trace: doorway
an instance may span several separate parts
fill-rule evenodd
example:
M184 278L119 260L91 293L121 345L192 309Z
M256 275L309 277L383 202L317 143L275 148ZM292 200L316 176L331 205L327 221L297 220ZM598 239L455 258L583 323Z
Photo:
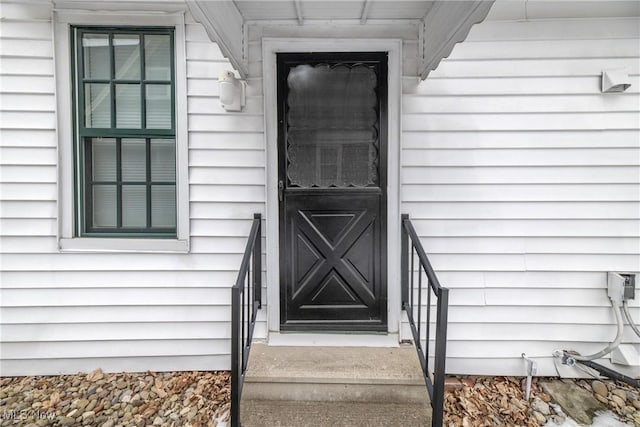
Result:
M279 250L280 292L280 329L284 331L360 331L387 332L387 326L387 52L324 52L320 53L281 53L277 56Z

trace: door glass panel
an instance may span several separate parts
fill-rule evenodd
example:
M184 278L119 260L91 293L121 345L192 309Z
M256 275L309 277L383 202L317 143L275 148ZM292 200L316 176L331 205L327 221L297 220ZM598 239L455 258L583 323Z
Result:
M321 64L314 66L304 64L292 67L287 78L288 93L287 134L287 177L289 186L306 187L358 187L378 185L378 119L377 76L374 68L366 64L333 65Z

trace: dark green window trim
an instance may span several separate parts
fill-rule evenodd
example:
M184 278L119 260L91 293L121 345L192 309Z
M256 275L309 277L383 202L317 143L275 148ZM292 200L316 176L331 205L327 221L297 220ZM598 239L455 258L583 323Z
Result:
M74 54L71 60L73 85L74 127L75 202L76 210L75 227L77 236L96 237L146 237L173 238L177 237L177 199L174 203L174 213L175 222L172 227L152 227L152 187L173 186L177 194L177 183L175 177L173 181L153 181L151 178L150 139L173 139L176 144L175 119L175 46L174 27L148 27L78 26L72 28L70 41ZM109 70L107 78L87 78L84 68L85 64L82 42L84 34L104 34L108 39ZM155 78L146 79L145 48L145 37L151 35L169 35L170 78L166 80ZM85 84L100 83L109 86L109 99L110 127L97 128L87 127L85 112ZM116 140L117 154L116 159L117 177L116 181L98 181L93 179L91 143L92 138L112 138ZM145 139L146 161L146 180L141 182L127 182L122 180L121 142L123 138ZM138 36L139 42L139 78L116 79L116 65L113 38L119 34ZM139 85L140 111L140 128L116 128L116 85ZM147 86L156 84L168 86L170 93L170 128L147 128ZM93 185L107 184L117 188L116 205L117 222L115 226L101 227L92 226L93 216ZM145 186L146 190L146 227L126 227L122 225L123 207L122 191L123 185Z

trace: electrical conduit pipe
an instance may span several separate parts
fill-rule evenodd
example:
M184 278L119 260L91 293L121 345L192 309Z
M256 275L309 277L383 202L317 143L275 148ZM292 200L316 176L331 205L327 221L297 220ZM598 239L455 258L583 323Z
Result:
M577 361L589 361L597 359L602 357L608 354L616 348L621 343L623 336L623 329L624 325L621 311L619 305L611 298L611 303L614 313L616 320L617 328L617 332L614 341L610 342L605 348L598 352L591 355L583 356L571 353L569 356Z
M627 300L623 301L623 311L628 323L637 336L640 337L640 330L638 327L633 321L630 313L629 310Z

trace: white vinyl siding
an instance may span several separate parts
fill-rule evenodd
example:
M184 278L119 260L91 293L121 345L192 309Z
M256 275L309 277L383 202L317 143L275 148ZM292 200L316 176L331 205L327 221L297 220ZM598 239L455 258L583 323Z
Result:
M1 182L0 237L0 302L0 338L2 345L0 372L5 375L75 373L100 367L106 371L220 370L230 368L230 288L235 281L254 212L264 212L264 160L260 102L256 111L233 115L220 109L217 94L218 69L233 69L201 27L186 14L187 87L189 120L190 253L124 253L117 250L100 253L60 253L58 238L59 232L58 151L52 26L50 4L2 3L3 20L0 29L2 53L0 85L2 127L0 137ZM256 328L256 336L266 336L264 321Z
M456 46L450 56L421 83L408 76L404 78L401 212L409 213L443 285L450 287L449 333L447 371L452 373L524 375L521 352L539 361L538 375L557 375L551 356L556 349L574 349L584 354L596 352L615 336L615 324L606 293L606 271L636 272L640 270L640 39L638 18L614 19L519 21L486 21L473 27L466 41ZM599 77L603 69L628 66L633 86L623 94L601 94ZM626 327L623 343L640 343L637 337ZM639 298L632 302L631 315L640 318ZM404 337L409 337L407 325L403 325Z
M13 14L15 19L3 19L0 31L0 52L2 65L0 79L0 198L2 205L0 209L0 229L2 234L29 239L31 247L46 249L53 247L46 235L55 235L56 221L55 211L56 191L55 85L53 74L53 52L51 38L51 23L44 20L30 20L24 14L34 14L37 19L49 14L47 8L6 4L2 8L3 18ZM3 251L8 244L3 235L0 247ZM0 265L4 267L5 261L0 258ZM4 287L7 283L2 281Z
M186 14L186 82L188 119L189 253L61 253L60 177L63 163L56 128L56 86L50 2L2 2L0 90L0 330L2 375L74 373L100 367L106 371L230 369L230 287L234 284L254 212L265 213L265 149L261 37L395 38L403 40L401 212L410 214L443 285L450 287L449 373L523 375L522 351L538 359L540 375L555 375L551 351L567 347L587 354L598 350L616 333L605 290L606 271L640 271L640 251L640 26L637 19L553 19L522 21L487 21L474 27L469 36L423 83L416 78L420 45L417 23L333 25L305 21L305 26L247 22L249 70L246 109L240 113L227 113L219 106L217 75L232 67L199 24ZM628 66L632 87L623 94L600 94L601 69ZM259 314L255 337L267 335L266 307ZM631 315L640 318L639 298L635 298ZM625 342L639 342L626 330ZM402 338L410 337L404 323Z
M48 8L32 5L2 4L3 19L0 28L0 173L0 241L0 269L4 270L8 266L3 254L9 251L15 253L56 251L56 167L55 82L53 76L52 26L46 17L50 15ZM0 277L3 288L9 287L11 283ZM3 341L5 328L2 324L1 328ZM4 307L0 319L4 323Z

